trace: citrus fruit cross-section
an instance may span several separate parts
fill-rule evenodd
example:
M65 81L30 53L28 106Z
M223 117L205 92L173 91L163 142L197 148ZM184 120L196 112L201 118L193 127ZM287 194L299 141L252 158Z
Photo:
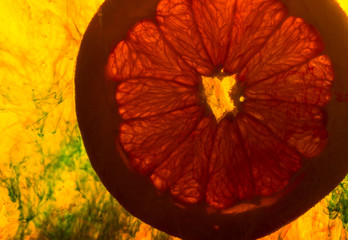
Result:
M306 12L306 5L312 1L248 0L153 0L142 3L133 0L126 3L106 1L90 24L81 46L76 73L76 99L77 113L83 139L92 164L105 186L127 210L144 221L170 234L189 239L252 239L267 234L300 215L328 193L347 172L347 150L342 146L347 140L348 104L337 99L348 90L347 71L341 68L341 52L348 54L348 44L343 41L348 34L348 25L340 15L344 13L330 0L320 0L312 10ZM320 8L325 8L332 18L331 23L323 23ZM330 35L333 25L342 26L333 39ZM324 188L318 190L319 184L325 184Z
M287 17L287 8L278 1L254 1L254 9L245 1L214 1L209 4L201 1L173 0L163 0L158 5L156 22L144 20L138 23L131 29L126 40L120 42L110 56L108 69L111 78L119 83L116 93L116 99L123 122L120 127L120 143L128 155L130 163L138 172L149 176L153 183L159 190L168 191L176 198L186 203L205 201L214 207L225 208L241 201L261 196L268 196L282 190L300 167L304 157L314 157L324 149L327 138L325 114L321 108L329 101L333 72L329 57L322 55L323 44L317 31L299 18ZM200 88L207 88L207 81L213 83L221 72L215 72L222 65L226 72L236 76L236 81L244 86L245 100L234 118L220 118L226 113L236 111L233 105L222 111L222 104L227 105L221 99L224 95L220 85L216 84L212 94L205 94L205 99L201 97ZM207 109L215 99L216 103L212 108L218 123ZM234 78L230 76L228 80L232 91Z

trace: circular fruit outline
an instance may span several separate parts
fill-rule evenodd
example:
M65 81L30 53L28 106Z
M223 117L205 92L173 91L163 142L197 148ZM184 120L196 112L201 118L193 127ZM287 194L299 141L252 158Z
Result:
M170 234L191 239L227 239L254 238L267 234L300 215L328 193L347 173L347 151L343 145L347 140L348 107L345 97L348 92L347 72L344 68L348 51L348 45L344 40L348 34L347 21L333 1L323 0L308 8L313 1L281 1L271 0L235 1L202 1L164 0L147 2L139 5L136 1L121 3L106 1L90 24L81 46L76 71L76 103L79 126L91 163L106 187L127 210L144 221ZM226 115L217 121L206 101L202 88L202 76L213 78L220 74L234 75L245 100L238 104L238 113ZM340 26L339 31L332 26Z

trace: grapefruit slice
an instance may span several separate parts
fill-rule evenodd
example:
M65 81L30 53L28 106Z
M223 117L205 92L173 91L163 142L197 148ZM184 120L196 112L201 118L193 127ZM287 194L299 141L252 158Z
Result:
M348 104L344 97L348 94L348 70L344 67L348 57L348 27L347 18L336 3L330 0L283 1L275 0L153 0L142 2L131 0L126 2L106 1L91 22L82 41L76 68L76 108L79 125L86 149L93 167L108 190L128 211L145 222L169 234L187 239L253 239L268 234L302 214L332 190L347 175ZM220 95L230 96L231 107L214 112L214 108L221 108ZM212 106L209 96L215 94L216 104ZM207 89L210 83L214 90L210 95Z

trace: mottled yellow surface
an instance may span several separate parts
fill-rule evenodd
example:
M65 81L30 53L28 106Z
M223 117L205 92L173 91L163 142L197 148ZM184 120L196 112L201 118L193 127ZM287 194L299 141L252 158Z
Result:
M348 1L346 0L336 0L338 3L347 14L348 16Z
M86 27L102 0L0 0L0 151L1 155L0 168L0 239L96 239L102 235L115 239L168 239L165 235L155 231L150 227L129 216L107 192L96 176L90 165L79 135L74 108L73 82L76 59L80 43ZM279 239L279 235L285 239L347 239L347 234L342 228L341 220L330 221L325 211L326 200L324 200L296 221L264 239ZM348 9L348 0L340 0L343 8Z

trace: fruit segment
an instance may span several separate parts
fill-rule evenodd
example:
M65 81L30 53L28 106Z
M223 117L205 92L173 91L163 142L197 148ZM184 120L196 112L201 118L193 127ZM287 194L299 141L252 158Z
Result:
M209 179L206 195L208 203L217 208L226 208L240 201L248 199L257 196L267 196L283 189L287 184L290 177L300 168L301 157L293 150L285 144L257 120L245 114L239 114L234 122L228 119L223 119L217 131L216 137L210 164Z
M301 18L289 17L278 30L274 32L267 42L245 66L241 71L239 77L240 81L248 81L248 85L254 84L260 81L274 76L281 73L288 71L292 68L301 65L318 56L323 50L323 44L318 34L313 27L306 24Z
M206 50L214 67L218 67L224 64L231 41L232 22L236 1L234 0L192 0L192 8L194 15L194 19L197 26Z
M151 176L151 179L156 187L161 190L169 190L174 197L186 203L195 203L204 198L204 188L208 175L208 163L213 146L213 142L216 126L215 119L211 117L203 117L193 130L170 155L154 172Z
M325 128L326 122L326 116L322 110L314 105L272 101L258 100L247 100L243 106L243 111L258 121L262 125L268 129L271 133L280 139L283 143L297 151L304 157L310 158L317 155L324 149L328 135Z
M163 0L158 4L156 17L159 27L164 34L165 38L168 42L182 58L200 74L205 75L210 75L214 69L206 51L193 16L191 1L185 0Z
M198 84L198 78L187 65L171 48L165 41L157 26L152 21L142 21L133 27L128 34L127 39L119 43L109 57L107 69L109 76L115 80L122 81L133 78L147 77L178 81L188 85L193 85Z
M202 111L196 106L192 107L189 107L156 116L125 121L120 128L120 140L125 151L128 153L131 164L140 174L150 174L172 154L180 145L197 127L198 122L202 117Z
M215 139L213 151L210 159L209 170L209 179L206 190L206 201L211 205L217 208L223 208L232 205L238 201L252 197L255 193L255 187L251 167L252 169L251 163L248 159L236 121L231 121L225 117L221 121L217 129Z
M255 187L255 196L267 196L283 189L287 184L291 176L300 168L301 156L295 151L288 146L280 139L271 132L268 128L263 125L256 119L246 114L241 113L237 119L238 126L246 155L251 166L251 170Z
M320 56L308 62L272 77L251 85L247 84L244 94L248 99L259 100L268 100L304 104L311 104L321 106L323 106L329 102L331 94L331 89L333 78L333 72L330 60L327 56Z
M122 118L126 120L134 118L141 118L163 114L192 106L197 106L199 102L199 98L197 93L197 89L184 85L175 81L171 81L155 79L150 78L146 79L141 78L139 79L131 79L123 82L118 86L116 94L116 99L119 105L119 112Z
M231 38L230 47L224 67L226 72L233 74L239 72L244 65L259 51L265 43L274 33L279 27L285 19L287 15L287 10L283 4L275 0L236 0L235 12L231 32Z

